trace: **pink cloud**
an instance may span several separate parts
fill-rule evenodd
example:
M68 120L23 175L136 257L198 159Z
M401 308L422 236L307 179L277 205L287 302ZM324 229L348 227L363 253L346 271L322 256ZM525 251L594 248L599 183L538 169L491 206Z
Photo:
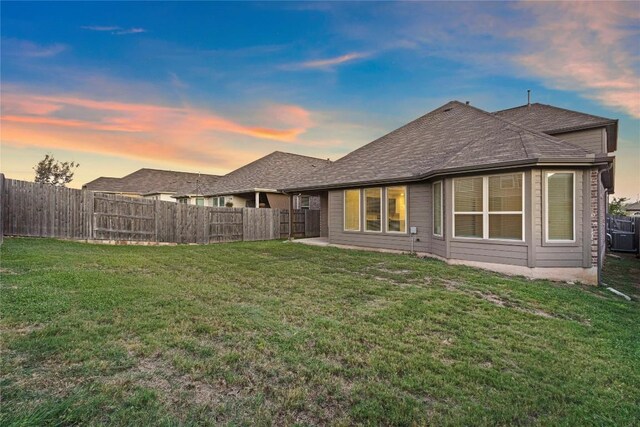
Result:
M286 128L255 125L245 125L234 120L222 117L206 109L190 107L169 107L160 105L140 103L128 103L108 100L104 101L74 96L45 96L21 92L3 93L2 115L0 121L2 125L2 143L22 147L32 146L73 150L163 161L174 161L199 165L237 165L247 158L247 150L226 148L226 143L236 135L253 139L275 141L282 143L297 143L299 138L312 124L309 112L298 106L273 106L273 111L266 110L264 123L286 123ZM257 157L256 153L271 150L265 145L264 150L248 151L253 158ZM288 112L286 120L278 119L278 112Z
M640 118L640 75L637 68L638 53L637 49L638 29L632 25L640 20L640 10L634 2L563 2L559 3L539 2L516 3L515 7L524 9L535 16L535 24L525 29L513 30L512 36L524 38L529 53L515 56L515 61L526 69L529 74L541 77L552 87L565 90L574 90L605 105L625 112L633 117Z

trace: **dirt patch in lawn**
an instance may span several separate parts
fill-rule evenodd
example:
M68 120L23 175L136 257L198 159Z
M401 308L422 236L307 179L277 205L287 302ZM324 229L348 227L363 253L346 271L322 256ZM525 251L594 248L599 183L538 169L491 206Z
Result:
M521 312L532 314L545 318L552 319L558 319L559 317L539 309L535 308L530 308L521 306L513 302L506 300L499 296L491 293L486 292L474 291L473 294L474 295L494 304L501 307L510 308L514 309Z
M0 325L0 334L5 334L10 333L8 334L26 335L43 329L46 326L43 324L20 324L22 325L10 326L4 325Z
M103 378L103 382L107 385L122 387L128 387L135 386L147 388L155 391L161 401L169 407L178 406L182 403L189 403L203 406L216 407L222 404L230 398L236 398L241 394L242 389L226 384L225 380L207 381L200 378L195 378L191 375L181 373L169 362L160 355L139 358L134 366L113 376Z

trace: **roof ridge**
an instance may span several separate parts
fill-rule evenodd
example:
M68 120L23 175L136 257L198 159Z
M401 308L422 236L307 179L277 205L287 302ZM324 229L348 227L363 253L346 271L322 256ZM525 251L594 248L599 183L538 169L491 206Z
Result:
M491 114L495 114L503 112L517 109L533 105L538 105L541 103L532 103L528 104L525 104L518 106L508 108L500 110L497 110L491 113Z
M275 150L275 151L266 156L265 156L261 158L267 157L276 153L284 154L288 155L301 157L311 159L323 161L328 162L332 162L328 159L326 159L312 156L304 155L296 153L287 152L279 150Z
M168 169L150 168L141 168L124 176L123 178L133 174L134 173L144 170L149 171L165 172L172 173L186 174L197 175L219 176L221 175L219 175L202 173L200 172L194 172L175 170Z

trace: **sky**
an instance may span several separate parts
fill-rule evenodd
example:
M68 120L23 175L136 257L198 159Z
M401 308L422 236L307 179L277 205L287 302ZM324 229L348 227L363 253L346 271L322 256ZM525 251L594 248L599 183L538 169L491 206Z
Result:
M57 159L80 162L72 188L101 176L122 176L143 167L223 174L276 150L336 160L351 151L456 98L490 112L526 104L526 90L531 88L533 101L620 120L616 168L616 196L640 198L640 2L553 3L549 2L298 3L126 2L1 2L0 94L1 98L0 169L9 178L34 180L33 166L49 152Z

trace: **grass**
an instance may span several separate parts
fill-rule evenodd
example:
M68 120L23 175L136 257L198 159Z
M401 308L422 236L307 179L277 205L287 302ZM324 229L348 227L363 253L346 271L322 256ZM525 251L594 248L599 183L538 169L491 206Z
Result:
M198 246L158 247L104 246L40 239L6 239L1 248L2 355L0 425L63 425L82 424L137 425L423 425L637 425L640 415L640 311L638 301L626 301L600 288L515 278L408 256L312 247L275 241ZM623 282L633 277L622 274L616 280Z
M606 286L610 286L624 293L640 302L640 259L635 254L620 252L613 252L608 254L605 259L605 264L603 276L603 281Z

